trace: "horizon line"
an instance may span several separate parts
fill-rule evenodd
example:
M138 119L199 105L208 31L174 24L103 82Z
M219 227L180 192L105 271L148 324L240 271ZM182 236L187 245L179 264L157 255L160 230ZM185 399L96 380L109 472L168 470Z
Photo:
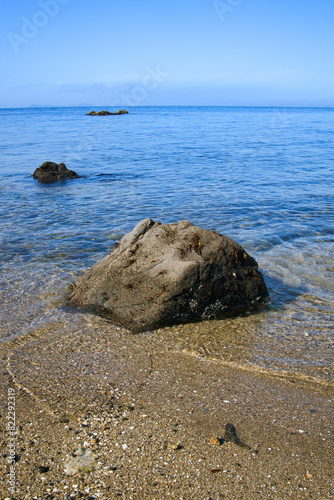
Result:
M302 108L319 109L334 109L334 105L218 105L214 105L210 104L204 105L203 104L199 105L195 104L191 105L186 105L178 104L176 105L128 105L127 108L143 108L164 107L168 108L175 107L189 107L187 108L196 107L210 107L233 108L289 108L298 109ZM121 107L124 105L96 105L92 104L72 105L49 105L31 104L33 105L21 106L12 106L0 107L0 110L13 109L30 109L53 108L89 108L93 107L100 108L112 108Z

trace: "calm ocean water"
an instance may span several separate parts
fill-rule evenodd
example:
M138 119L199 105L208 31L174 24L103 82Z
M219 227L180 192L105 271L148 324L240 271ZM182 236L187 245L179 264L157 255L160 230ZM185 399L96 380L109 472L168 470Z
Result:
M200 354L257 367L327 380L332 379L333 343L333 217L334 109L301 108L167 107L132 107L125 116L93 117L84 115L92 108L37 108L0 110L0 233L1 255L0 288L0 336L6 339L25 335L46 325L54 325L55 334L60 334L55 326L66 318L67 329L79 329L80 317L72 313L71 320L63 307L68 285L81 273L111 250L115 242L142 219L148 217L167 223L187 219L193 223L222 233L236 240L257 260L266 280L272 300L270 307L260 314L229 320L204 323L191 348ZM34 170L46 160L64 163L85 178L48 185L40 184L31 177ZM192 327L182 327L188 336Z

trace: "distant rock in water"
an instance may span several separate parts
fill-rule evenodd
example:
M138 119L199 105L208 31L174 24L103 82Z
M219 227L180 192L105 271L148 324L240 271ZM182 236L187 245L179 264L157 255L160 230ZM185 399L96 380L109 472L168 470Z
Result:
M51 162L47 161L42 164L41 166L36 169L33 175L33 178L41 182L47 183L62 180L78 178L81 177L77 173L72 170L67 169L64 163L56 164L55 162Z
M218 233L194 226L188 221L163 225L150 219L144 219L131 232L124 236L111 252L75 282L73 290L69 298L70 304L87 308L98 314L106 315L135 331L139 331L175 323L217 318L258 308L269 300L268 291L256 262L242 247L232 240Z
M96 112L97 111L91 111L87 113L87 115L94 116L102 116L113 115L117 115L128 114L128 111L124 109L122 110L118 110L117 112L113 113L105 110Z

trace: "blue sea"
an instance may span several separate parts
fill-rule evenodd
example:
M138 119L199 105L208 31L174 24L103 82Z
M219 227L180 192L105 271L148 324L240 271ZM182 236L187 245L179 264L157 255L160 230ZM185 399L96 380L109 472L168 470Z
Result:
M334 108L187 107L128 107L129 114L118 116L86 116L91 107L0 109L0 235L1 257L0 286L0 337L4 343L47 328L55 335L80 329L81 313L69 313L64 306L69 284L112 249L115 242L146 217L166 223L188 219L194 224L225 234L239 243L257 260L271 294L271 303L265 311L238 318L202 323L200 335L202 345L196 344L198 355L213 356L227 362L325 383L333 379L333 273L334 267L333 232ZM40 185L31 175L44 161L63 162L83 177L79 179ZM189 337L192 326L177 327Z

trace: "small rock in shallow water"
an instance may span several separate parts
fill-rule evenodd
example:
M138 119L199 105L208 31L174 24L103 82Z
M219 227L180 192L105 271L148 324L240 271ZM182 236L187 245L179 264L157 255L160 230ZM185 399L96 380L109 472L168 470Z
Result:
M80 177L77 173L72 170L67 169L64 163L57 164L54 162L46 161L39 167L34 171L33 178L43 183L49 183L61 180L72 179L79 178Z
M228 442L231 442L243 448L247 449L251 451L251 447L246 444L239 439L236 433L236 430L233 424L228 423L226 424L225 425L225 433L224 440Z
M102 116L115 115L119 115L128 114L128 111L124 109L123 110L119 110L116 112L115 113L107 111L108 110L96 111L91 111L87 113L87 115L92 116Z

